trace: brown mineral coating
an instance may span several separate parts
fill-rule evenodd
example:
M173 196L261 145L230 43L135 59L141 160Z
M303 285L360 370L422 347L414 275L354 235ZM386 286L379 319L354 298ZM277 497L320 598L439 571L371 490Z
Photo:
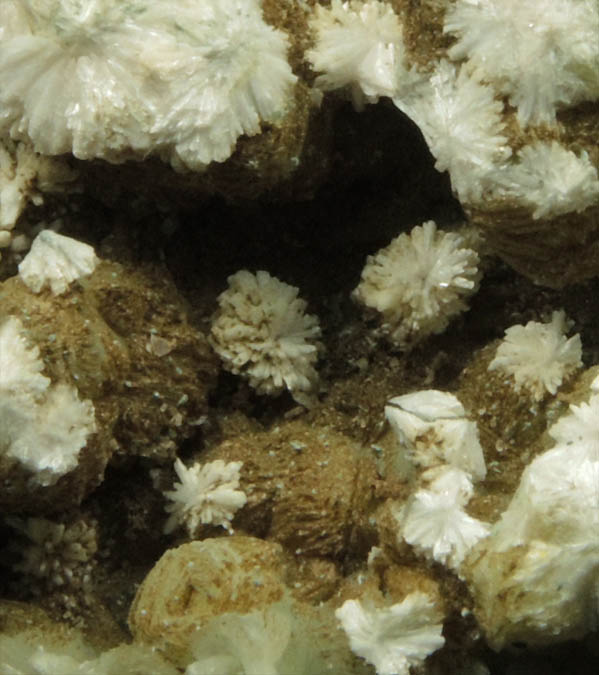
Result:
M487 198L482 203L462 204L469 221L481 230L488 248L519 273L536 283L554 288L561 288L599 275L599 205L593 205L580 212L575 211L554 217L535 219L532 215L532 209L515 204L509 198ZM599 169L599 147L596 140L599 132L599 105L592 103L586 103L557 112L558 123L555 127L537 126L521 129L514 110L504 99L505 108L503 113L504 129L514 159L522 147L540 142L547 143L556 141L580 157L582 151L587 152L591 163Z
M488 367L495 354L499 341L495 341L474 353L470 364L461 373L456 394L466 409L470 418L476 421L487 467L487 477L477 484L477 489L466 510L472 516L486 522L495 522L508 503L520 479L521 473L538 449L539 440L545 431L549 422L566 409L565 403L549 394L539 401L534 400L525 387L516 392L513 378L497 370L489 371Z
M190 645L196 630L213 617L227 612L246 613L258 608L263 608L282 599L285 592L283 550L278 544L244 536L228 537L191 542L167 551L152 569L140 587L130 609L129 624L135 639L155 646L164 651L170 659L183 662L188 658Z
M65 623L60 621L59 617L53 617L52 613L34 604L4 600L0 600L0 635L12 635L24 632L30 633L36 645L43 643L47 649L50 645L59 649L73 640L78 640L82 636L79 631ZM109 649L123 642L126 638L125 633L105 614L97 610L94 615L90 617L90 622L84 631L86 641L93 647L100 650ZM93 655L90 649L89 657Z
M4 488L0 495L0 504L10 512L26 511L40 514L62 510L77 504L102 481L105 467L115 448L111 432L117 413L117 406L112 396L108 395L115 375L127 365L128 361L125 350L105 323L93 304L84 300L84 291L80 289L63 296L54 296L47 292L33 294L17 276L0 284L0 316L13 315L20 319L26 331L31 346L38 346L44 365L43 374L51 379L52 383L60 381L77 386L80 399L92 398L94 405L98 432L89 437L87 444L80 452L80 460L75 469L61 477L54 485L43 487L30 480L31 473L14 460L4 455L0 458Z
M299 555L337 558L353 550L367 551L372 537L372 528L366 521L374 501L373 488L377 476L373 460L361 452L356 444L348 438L325 427L314 428L301 420L282 423L269 431L236 435L202 453L200 461L210 461L217 458L226 461L243 461L241 472L241 485L248 498L247 504L239 513L233 523L236 528L281 544L290 552Z
M160 460L174 457L179 443L195 433L207 410L207 398L216 381L219 365L203 334L187 322L187 309L165 269L155 265L125 265L103 263L90 278L88 288L103 318L120 341L126 346L130 367L114 374L119 395L119 414L113 433L122 454L136 454Z
M591 206L580 213L572 212L549 219L534 220L530 210L520 207L515 207L507 202L494 201L483 208L467 206L468 217L484 232L486 241L491 250L521 274L540 284L555 288L560 288L598 275L599 265L599 206Z
M390 4L400 19L403 29L403 36L406 49L406 55L408 66L414 65L421 69L429 70L432 63L446 56L447 49L454 40L443 32L444 7L440 3L430 2L415 2L411 0L390 0Z
M216 380L218 363L204 336L187 322L185 307L165 271L159 267L139 266L132 268L105 261L100 264L92 276L59 297L46 291L34 295L17 276L0 284L0 316L15 315L23 323L31 345L39 347L44 366L43 374L51 379L51 383L65 382L76 387L81 399L90 399L94 405L97 429L80 452L80 460L76 468L63 476L53 485L44 487L30 481L31 473L4 455L0 459L0 467L5 484L0 497L0 504L10 512L26 511L40 514L64 510L76 505L102 481L105 467L113 453L138 454L163 460L174 457L178 442L195 433L207 406L207 397Z
M556 406L563 409L563 405L548 393L540 400L536 400L525 386L516 391L514 377L498 369L489 371L489 366L501 341L497 340L474 353L471 362L460 374L457 396L465 407L470 418L476 421L487 463L499 459L503 462L514 454L521 455L523 447L530 447L545 429L548 413Z
M322 558L313 558L301 556L295 559L293 564L288 565L286 572L286 581L294 598L314 606L324 603L332 597L342 580L341 564Z
M499 550L483 540L468 554L461 571L474 600L476 617L488 644L494 649L499 650L526 634L529 646L540 646L551 644L556 637L548 634L531 617L530 608L535 605L544 606L551 602L549 586L540 582L523 591L520 584L514 580L514 569L525 567L529 570L535 557L531 553L531 548L524 545ZM527 464L529 465L531 456L539 455L553 447L556 443L548 431L559 417L567 412L567 404L580 405L591 397L591 384L599 374L599 367L595 366L583 372L560 391L558 403L544 415L548 427L530 447ZM532 531L540 544L553 538L568 540L568 533L559 531L559 525L546 519L546 514L536 514L536 520L528 521L527 530ZM576 627L571 633L565 625L559 640L578 639L582 636L576 633ZM511 492L509 501L519 482L520 475L511 490L509 484L510 474L508 469L502 477L506 482L504 489ZM558 612L576 612L573 605L554 610ZM537 559L542 561L542 554L536 553ZM592 583L579 581L583 587ZM505 621L498 621L496 617L506 617ZM551 560L551 552L547 552L547 559ZM589 574L596 574L595 570L589 569ZM546 563L547 569L551 569L551 563ZM581 605L578 611L584 612ZM543 573L550 574L545 568Z
M445 604L442 597L438 583L432 577L431 573L424 566L420 569L417 567L405 565L395 565L386 569L383 578L385 591L388 598L392 603L400 602L408 595L415 592L421 592L426 594L434 603L438 607L440 616L444 615Z

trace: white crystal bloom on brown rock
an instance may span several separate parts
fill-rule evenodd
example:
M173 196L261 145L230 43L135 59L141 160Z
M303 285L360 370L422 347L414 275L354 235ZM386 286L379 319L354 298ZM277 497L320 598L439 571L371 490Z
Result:
M314 47L305 54L315 71L321 72L314 84L326 91L347 86L351 88L353 102L356 108L362 109L365 101L376 102L380 96L394 96L404 81L411 79L404 64L405 59L402 27L397 16L390 5L376 0L343 2L339 0L332 0L330 7L317 6L310 22L316 39Z
M459 0L450 6L446 14L444 30L459 39L448 51L452 59L468 59L467 64L478 76L493 84L501 93L508 96L511 104L517 109L518 120L523 125L555 122L556 109L587 100L596 100L599 96L599 6L591 0L538 0L534 2L522 2L518 0Z
M496 186L493 191L496 196L511 199L516 203L532 208L533 219L550 218L572 212L581 212L589 207L599 205L599 178L597 170L590 161L588 154L584 149L579 156L554 140L550 142L538 142L525 146L518 152L517 161L502 168L496 175Z
M467 417L465 409L457 397L451 393L435 390L421 390L390 399L385 408L385 415L403 450L415 465L427 469L447 464L468 473L475 480L482 480L486 474L486 466L476 423Z
M515 390L525 389L537 400L541 400L548 393L555 395L562 381L582 366L582 346L579 334L566 338L567 323L564 311L553 312L551 321L547 323L530 321L525 325L515 325L505 330L505 336L498 348L495 357L489 365L489 370L497 370L506 374L513 379Z
M446 565L453 569L459 568L469 550L481 539L488 535L489 529L487 524L468 515L464 508L472 495L473 487L468 475L459 469L446 467L427 489L419 489L397 516L400 526L400 535L420 553L431 559Z
M34 474L34 480L41 485L52 485L64 474L78 466L80 450L86 445L88 437L96 431L95 410L91 400L81 400L75 388L61 381L51 386L51 380L41 374L43 367L38 348L29 346L23 325L19 319L10 316L0 326L0 453L19 462Z
M316 341L321 334L317 316L305 314L306 302L298 297L298 289L275 278L265 271L259 271L255 274L243 269L228 278L229 286L218 298L219 308L211 324L210 343L221 358L226 369L245 378L258 393L275 395L287 389L300 402L314 392L318 377L315 367L318 356L318 345Z
M231 521L236 511L245 505L247 498L244 492L239 489L241 462L225 462L221 460L216 460L203 465L196 463L187 469L178 457L175 462L175 470L180 481L174 485L174 490L165 492L165 496L171 501L165 508L170 514L164 528L165 533L170 533L179 525L183 524L192 538L196 535L201 524L220 525L232 534Z
M380 313L381 331L393 344L406 349L429 335L443 332L452 318L468 308L466 301L477 290L480 276L478 270L479 257L475 251L465 247L462 237L457 233L439 231L433 221L429 221L412 229L410 234L400 234L387 246L368 258L362 274L360 283L353 293L354 299L361 304Z
M508 145L502 117L503 105L496 98L493 89L463 68L458 68L445 60L438 63L430 76L423 79L404 92L400 91L393 99L395 105L418 125L432 154L436 158L435 168L439 171L448 171L454 191L462 202L478 201L483 197L497 167L512 154Z
M44 230L36 236L29 252L19 265L19 275L25 284L35 293L39 293L44 287L49 286L55 296L65 293L71 284L78 279L88 276L93 272L99 261L92 246L55 232L51 230Z
M205 675L209 673L243 673L259 675L277 675L286 671L284 655L291 637L293 618L291 611L282 602L272 604L263 609L256 609L245 614L233 613L226 613L216 617L203 627L193 645L193 649L197 657L185 670L185 675Z
M261 121L275 122L284 115L295 79L286 58L288 44L286 35L264 23L260 0L179 0L152 2L145 0L90 0L45 0L23 3L13 0L3 0L0 16L1 51L0 56L0 131L8 132L13 139L30 140L37 152L51 155L70 153L81 159L101 158L114 162L145 158L150 154L159 155L178 168L200 169L212 161L223 161L229 157L239 136L259 134Z
M498 650L511 642L519 641L534 646L581 638L596 629L599 600L599 416L599 395L592 393L588 401L572 406L548 431L555 445L536 457L524 470L520 483L509 505L486 539L475 549L463 570L476 601L475 612L490 645Z
M374 665L377 675L409 675L411 666L421 664L427 656L443 646L442 625L439 621L439 613L432 600L425 593L415 592L410 594L400 603L380 608L365 608L359 599L347 600L335 613L348 637L352 651Z

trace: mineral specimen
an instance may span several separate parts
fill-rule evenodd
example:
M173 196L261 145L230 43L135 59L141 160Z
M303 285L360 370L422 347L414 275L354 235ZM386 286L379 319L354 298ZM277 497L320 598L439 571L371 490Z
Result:
M439 617L433 602L424 593L415 593L406 597L402 602L387 607L370 609L364 608L359 600L347 600L335 613L348 637L352 651L364 658L375 666L377 675L409 675L410 666L422 663L426 657L444 644L444 639L441 635L441 625L438 621Z
M505 331L505 337L497 349L496 355L489 365L489 370L499 370L513 378L516 391L522 388L529 390L534 398L538 400L542 399L546 393L554 394L565 379L582 366L582 347L579 334L566 339L565 332L567 325L564 311L557 311L553 313L551 322L545 323L530 321L525 326L519 325L512 326Z
M229 288L218 297L219 309L213 319L210 338L211 344L223 361L225 368L248 379L250 384L258 393L277 394L286 389L299 401L307 401L310 394L314 394L318 378L315 366L318 356L318 346L316 340L321 333L317 316L304 314L307 302L297 297L299 290L273 277L267 271L259 271L255 274L242 270L228 278Z
M164 494L173 502L166 506L166 510L171 514L164 528L165 533L170 533L180 524L185 524L189 534L193 538L201 524L212 524L221 526L231 533L233 532L230 522L235 512L245 504L247 500L245 493L239 489L239 471L243 462L230 462L225 464L221 459L202 465L197 463L187 469L178 457L175 463L175 469L181 482L174 485L175 489Z
M362 109L365 102L376 102L380 96L393 96L402 85L402 79L409 80L409 75L405 67L402 28L398 18L390 6L377 0L344 2L334 0L328 9L318 4L311 20L311 26L316 35L316 45L305 54L314 69L323 73L316 78L316 85L326 91L347 86L351 88L352 99L356 108Z
M0 105L3 110L0 129L16 139L32 141L35 151L53 156L71 151L77 157L87 159L100 157L116 163L157 153L179 168L199 168L213 161L224 161L232 152L239 135L259 133L261 120L273 121L284 114L290 87L295 80L286 58L287 42L285 35L264 23L258 0L215 0L200 6L187 0L152 3L140 0L125 3L115 0L95 0L89 4L73 0L45 0L41 2L6 1L0 22L3 45L0 54Z
M19 266L19 274L23 281L33 292L38 293L47 285L51 287L52 293L58 295L64 293L73 281L88 276L92 273L99 261L92 247L69 237L64 236L50 230L43 230L35 239L29 252Z
M360 283L353 293L354 300L367 307L375 309L381 316L381 331L391 342L400 347L407 348L430 335L444 331L453 317L467 309L466 299L477 290L480 276L477 267L479 259L476 252L465 247L459 233L438 231L434 221L427 221L422 225L413 228L410 234L400 234L387 247L368 257Z

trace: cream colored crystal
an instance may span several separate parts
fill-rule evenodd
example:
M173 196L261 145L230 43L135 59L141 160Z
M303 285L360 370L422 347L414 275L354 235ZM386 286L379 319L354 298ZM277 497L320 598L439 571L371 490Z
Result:
M99 261L93 247L69 237L64 236L50 230L42 230L34 240L29 252L19 266L19 274L25 284L35 293L39 293L44 287L49 286L53 294L58 295L65 293L69 287L75 280L91 275Z
M468 475L459 469L445 467L438 477L433 480L428 489L419 489L396 515L399 525L399 535L426 557L446 565L453 569L459 569L468 551L481 539L488 535L489 529L487 524L469 516L464 509L472 494L473 488Z
M441 634L442 626L439 622L439 612L430 598L425 593L415 592L409 595L400 603L380 608L367 608L357 599L347 600L335 613L348 637L352 651L374 665L377 675L409 675L411 665L421 664L427 656L441 647L445 641Z
M238 136L259 134L262 121L277 123L285 114L296 79L287 61L287 36L264 22L260 0L177 0L153 2L146 0L92 0L82 3L77 0L49 0L28 3L24 13L16 0L4 0L0 21L3 47L0 62L0 129L18 140L30 140L37 152L52 155L71 153L81 159L103 158L113 162L144 159L150 154L159 155L179 169L201 169L213 161L223 161L232 155Z
M9 317L0 326L0 412L0 452L16 460L34 474L34 480L41 485L53 485L60 477L77 466L79 453L86 444L89 436L96 431L94 406L90 400L80 400L77 390L68 384L61 382L51 385L49 378L40 374L43 369L38 347L29 347L22 323L14 317Z
M402 450L415 465L425 468L429 468L447 464L470 474L474 480L482 480L486 474L485 462L476 424L467 418L465 410L459 400L453 394L435 390L424 390L392 398L385 407L385 415L398 439Z
M516 109L519 122L524 126L531 124L556 124L556 109L586 100L596 100L599 96L599 8L596 2L583 0L537 0L533 3L514 0L458 0L449 6L445 18L444 31L458 38L448 51L452 59L467 59L467 67L481 78L493 84L501 94L508 96L510 102Z
M462 202L476 202L482 199L487 189L493 186L494 175L499 167L512 153L507 141L502 115L503 105L498 101L492 88L466 70L444 60L438 63L430 76L423 78L412 87L394 97L394 104L418 125L436 162L434 167L439 171L448 171L454 191Z
M467 309L466 300L477 291L480 276L478 270L479 259L476 252L465 247L459 233L438 231L434 221L427 221L423 225L413 228L410 234L400 234L387 247L368 257L358 286L353 293L354 299L361 304L380 313L381 331L391 342L406 349L429 335L443 332L452 318Z
M536 457L526 468L513 498L488 538L481 542L467 562L465 575L476 599L478 618L492 647L500 649L514 640L534 647L579 638L596 629L599 606L599 453L599 395L593 393L586 404L575 405L550 428L549 434L555 441L554 447Z
M226 369L247 379L252 387L262 394L276 394L287 389L298 401L303 402L314 392L318 378L315 366L318 356L318 345L316 341L320 334L317 316L305 314L306 302L298 297L298 289L275 278L265 271L259 271L255 274L243 269L228 278L229 288L218 297L219 309L213 319L210 336L212 346L221 358Z
M507 329L503 340L497 349L495 357L489 365L489 370L497 370L507 374L513 380L516 391L523 389L529 392L536 400L540 400L548 393L555 395L563 380L582 366L582 346L579 334L566 338L567 323L564 311L555 311L549 323L529 321L526 325L516 325Z
M314 70L321 73L314 81L317 87L327 90L350 86L354 104L357 109L362 109L365 102L376 102L380 96L394 96L404 81L410 81L410 76L405 65L405 49L403 41L403 29L397 16L390 5L376 0L344 2L333 0L329 7L317 6L310 20L310 26L316 37L315 46L305 53Z
M166 510L171 514L164 528L164 533L170 533L179 525L184 524L191 538L195 537L201 524L209 524L221 526L231 533L233 532L230 522L234 516L235 512L245 505L247 498L244 492L239 489L241 462L225 462L221 460L216 460L203 465L196 463L187 469L178 457L175 463L175 469L180 482L174 484L175 489L164 493L171 503L167 504Z

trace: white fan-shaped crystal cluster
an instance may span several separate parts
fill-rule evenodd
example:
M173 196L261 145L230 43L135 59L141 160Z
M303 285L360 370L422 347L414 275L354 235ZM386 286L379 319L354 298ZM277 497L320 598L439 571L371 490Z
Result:
M65 293L72 282L90 275L94 270L99 261L93 248L89 245L50 230L44 230L36 236L29 252L19 265L19 275L25 284L35 293L39 293L44 287L49 286L53 294L57 295Z
M131 158L142 159L151 153L158 154L177 167L199 169L213 161L224 161L232 152L238 136L258 134L261 120L274 122L283 116L289 99L290 87L296 80L286 59L287 36L263 22L260 0L208 0L199 3L188 0L130 0L126 3L119 0L4 0L0 20L2 43L0 54L0 131L8 131L13 139L30 139L36 151L52 155L71 152L81 159L102 158L119 163Z
M471 517L463 510L473 494L473 485L467 473L455 468L444 467L428 488L418 490L396 516L399 522L401 536L418 552L453 569L458 569L470 549L482 538L489 534L489 525Z
M486 467L477 427L475 422L468 419L464 407L454 394L436 390L422 390L390 399L385 408L385 415L402 448L406 452L409 459L417 466L428 469L446 464L467 473L475 480L483 480L486 474Z
M318 345L316 341L321 334L317 316L305 314L306 302L298 297L298 289L279 280L263 270L254 274L244 269L228 278L229 288L218 297L219 308L212 322L210 343L221 358L226 369L247 379L252 387L262 394L276 394L286 389L301 403L314 392L318 377L315 367L318 356Z
M547 323L530 321L525 325L516 325L507 329L503 340L497 349L495 357L489 365L489 370L499 370L513 378L516 391L524 388L537 400L543 399L547 392L554 395L564 380L582 366L582 346L579 334L566 338L567 323L564 311L553 312L551 321Z
M401 449L416 466L426 469L419 479L430 482L427 488L417 490L405 505L397 506L394 514L398 522L398 538L406 541L420 554L458 570L467 553L480 539L488 534L488 525L469 516L464 509L473 492L472 480L483 480L486 474L486 466L476 423L468 419L460 401L451 393L434 390L424 390L392 398L385 407L385 415L399 441Z
M443 59L436 67L431 76L413 88L405 95L400 92L393 102L418 125L436 162L436 170L449 172L453 188L461 201L480 201L486 187L487 180L501 162L507 159L511 153L504 130L501 114L504 106L495 99L495 92L463 68L458 68Z
M464 247L462 236L456 233L439 231L432 220L412 229L410 234L400 234L385 248L368 258L359 283L352 296L361 304L378 311L381 316L381 331L394 344L406 349L429 335L443 332L453 317L467 309L466 300L477 290L479 279L478 266L479 258L475 251Z
M592 393L588 402L573 406L550 428L549 434L555 441L555 446L535 458L525 470L513 499L472 562L468 576L477 599L479 619L483 624L489 643L498 650L510 642L518 640L532 645L541 645L553 641L579 638L596 629L599 604L599 445L599 395Z
M17 460L33 473L35 481L43 485L52 485L60 476L77 467L79 451L86 445L88 437L96 430L94 407L90 400L81 401L75 388L65 383L58 383L51 386L49 378L42 375L43 365L37 347L29 347L23 326L18 318L10 316L0 324L0 452Z
M410 594L400 603L381 608L367 608L357 599L347 600L335 613L348 637L352 651L375 666L377 675L409 675L411 666L421 664L429 655L443 646L442 625L439 621L439 612L431 598L424 593L415 592Z
M402 27L397 16L389 4L375 0L364 2L360 0L332 0L330 7L317 6L310 23L316 39L315 46L305 53L314 70L323 73L316 78L315 85L324 90L332 90L347 86L351 87L352 97L355 107L360 110L366 102L376 102L380 96L394 96L401 87L403 81L408 81L411 77L406 69Z
M458 0L446 12L444 31L459 38L449 52L452 59L468 59L467 67L479 77L491 82L517 109L518 119L522 125L555 122L556 109L585 100L596 100L599 96L599 9L595 0L538 0L534 2L523 2L519 0Z
M533 219L550 218L574 211L580 212L588 207L599 204L599 176L597 170L590 161L587 152L583 150L579 156L554 140L550 142L538 142L523 147L518 153L516 162L503 168L497 175L496 195L507 196L519 203L533 209Z
M537 538L550 543L582 543L588 540L595 542L599 552L599 538L595 537L599 529L599 395L593 394L589 400L578 405L571 405L568 413L562 416L549 430L549 434L555 442L555 446L536 458L525 470L511 503L497 527L497 536L501 536L502 548L519 545Z
M245 505L247 498L244 492L239 489L241 462L232 462L226 463L222 460L216 460L203 465L196 463L188 468L177 457L174 467L180 482L175 483L174 490L163 493L172 501L165 508L170 515L163 530L168 534L181 524L185 525L190 537L194 539L201 524L221 526L232 534L231 521L236 511Z

